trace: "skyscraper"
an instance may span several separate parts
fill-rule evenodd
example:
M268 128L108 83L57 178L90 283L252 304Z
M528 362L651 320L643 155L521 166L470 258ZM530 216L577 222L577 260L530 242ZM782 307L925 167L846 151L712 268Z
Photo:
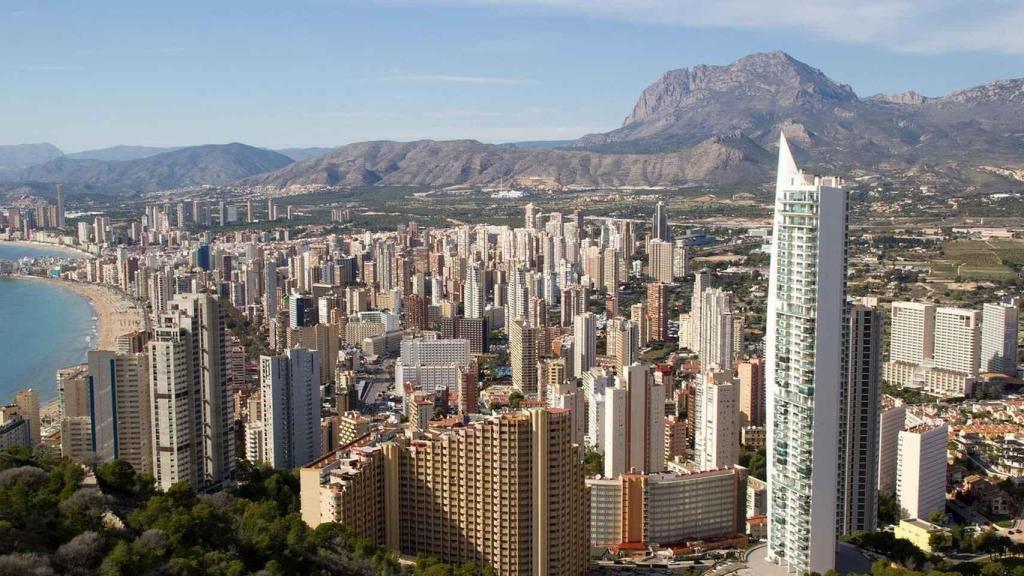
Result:
M840 392L839 439L839 506L837 512L837 529L842 536L859 531L873 531L876 525L879 431L882 318L881 312L875 308L851 303L848 307L844 351L844 382Z
M652 282L647 285L647 306L650 319L650 336L651 340L660 341L664 341L668 339L668 305L667 284L659 282Z
M527 397L536 398L539 393L537 362L538 358L537 345L537 328L530 326L521 318L513 321L509 328L509 353L512 375L512 382L514 387Z
M840 179L808 176L797 168L784 135L780 139L767 312L766 361L768 455L768 557L796 572L827 572L835 565L838 456L838 416L842 361L842 341L846 264L847 198Z
M153 339L149 344L152 409L153 465L158 487L165 490L176 482L185 481L198 490L214 487L231 478L235 462L234 437L234 413L226 378L224 314L217 299L212 294L179 294L168 303L169 311L157 319Z
M93 451L98 461L102 462L117 459L126 460L140 474L152 474L152 437L148 355L142 353L128 354L93 350L87 354L88 369L87 376L93 443Z
M702 371L720 370L731 371L733 366L734 352L733 346L734 342L734 315L732 309L732 293L718 289L709 289L704 292L701 302L699 352Z
M263 453L261 460L276 468L287 469L306 464L320 457L322 451L320 429L320 355L318 351L301 348L292 348L277 356L260 356L260 377L262 409Z
M700 332L702 308L702 300L704 292L711 286L711 281L710 272L706 269L701 269L695 273L689 316L689 323L685 340L681 334L681 344L696 353L700 353ZM680 330L684 329L681 325Z
M483 270L476 266L472 266L467 270L466 281L464 288L464 316L467 318L482 318L485 305L485 287L483 279Z
M695 426L694 449L694 459L700 470L707 470L735 465L738 461L739 433L739 418L737 386L725 372L704 372L699 375L696 383L694 415Z
M674 275L674 244L670 242L656 239L649 242L649 259L650 275L655 281L667 283L672 283Z
M663 202L659 201L655 207L652 225L652 240L659 240L671 242L671 232L668 224L667 215Z
M575 316L573 330L573 377L578 378L596 364L596 317L593 313L587 312Z
M896 493L901 509L906 510L910 517L927 520L934 513L944 513L946 501L945 493L947 460L948 425L944 423L935 427L924 424L899 432L898 441L898 458L896 488Z
M983 308L980 369L987 372L998 372L1013 377L1017 375L1018 331L1019 311L1017 298L1010 298L1002 302L996 303L986 303Z
M634 469L639 472L648 473L661 472L664 468L664 387L654 381L648 365L639 363L626 367L621 367L616 386L605 390L604 430L601 440L601 447L604 453L604 474L612 478Z

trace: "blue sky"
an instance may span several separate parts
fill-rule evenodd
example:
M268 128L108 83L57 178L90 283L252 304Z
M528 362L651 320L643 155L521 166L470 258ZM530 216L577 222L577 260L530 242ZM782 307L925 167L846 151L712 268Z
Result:
M178 145L239 141L266 147L327 146L372 139L473 138L489 142L570 138L619 126L642 90L666 70L698 64L725 64L750 52L784 50L865 95L914 89L931 97L994 79L1024 77L1024 3L1019 0L837 0L817 3L804 0L463 0L287 0L133 2L117 0L1 0L0 5L0 144L47 141L69 151L123 144Z

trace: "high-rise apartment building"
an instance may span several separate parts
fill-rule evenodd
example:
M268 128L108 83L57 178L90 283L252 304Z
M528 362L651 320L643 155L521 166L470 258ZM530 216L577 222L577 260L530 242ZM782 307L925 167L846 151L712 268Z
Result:
M877 488L879 494L895 495L898 461L898 443L899 433L904 429L906 420L906 406L899 400L889 396L884 396L881 403L879 419L878 470Z
M842 364L842 342L845 290L847 210L847 197L839 179L809 176L798 169L783 134L780 139L767 310L766 365L768 450L768 558L798 573L830 571L835 566L838 453L838 411Z
M732 309L732 293L718 289L709 289L704 292L701 302L702 310L700 316L699 343L698 347L702 371L732 371L734 356L734 315Z
M881 359L882 313L876 308L851 303L847 309L847 322L844 334L844 381L840 393L839 434L839 460L837 530L841 535L874 531L876 525L879 429L879 407L881 396Z
M681 346L689 349L693 352L700 353L700 334L702 307L702 300L704 293L711 285L711 281L710 272L706 269L701 269L695 273L691 303L688 319L687 331L685 337L681 332L680 339Z
M621 367L616 386L604 389L604 429L601 447L604 454L604 475L611 478L630 471L649 473L661 472L664 468L664 387L654 381L648 365L636 363L627 367Z
M934 364L937 369L977 376L979 368L981 313L975 310L943 307L936 309L935 323Z
M765 403L764 364L763 359L755 357L740 363L737 367L737 373L739 384L739 420L741 428L748 426L764 426L765 420Z
M483 274L483 269L476 266L472 266L467 270L466 281L463 294L464 314L464 318L482 318L485 306L485 295L486 289Z
M998 372L1013 377L1017 376L1019 305L1017 298L1010 298L1002 302L996 303L986 303L983 308L981 346L980 370L987 372Z
M573 361L572 365L574 378L578 378L596 364L596 317L593 313L587 312L575 317L573 325Z
M158 317L149 349L150 390L152 403L153 468L158 487L165 490L177 482L188 482L194 489L201 490L219 485L233 476L235 461L234 436L234 413L226 378L224 314L213 294L180 294L170 301L168 313Z
M513 321L509 328L509 353L512 375L512 385L528 398L537 398L539 391L537 364L538 360L537 339L537 328L530 326L521 318Z
M936 307L932 304L913 302L893 302L891 310L891 322L890 351L889 358L890 362L904 362L914 364L920 364L933 358L934 350L935 326L935 315Z
M948 425L944 424L938 426L922 425L898 432L898 458L896 484L896 495L901 508L907 512L911 518L928 520L933 513L944 513L946 500L945 496L948 434Z
M321 437L320 352L301 348L290 348L278 356L260 356L260 391L263 439L261 460L274 468L288 469L308 463L320 457L322 452Z
M705 470L733 466L738 463L738 452L740 436L738 401L738 386L729 378L730 374L722 372L703 372L697 379L694 398L695 406L691 409L694 416L694 460L700 470Z
M528 412L500 415L452 431L432 432L419 439L399 441L372 448L348 448L325 457L300 471L302 519L311 526L337 520L356 528L360 535L404 554L430 556L451 564L473 563L492 567L498 576L583 576L589 564L589 502L580 447L572 442L572 421L569 411L558 409L535 409Z
M145 353L126 354L93 350L87 354L87 376L92 437L92 451L99 462L120 459L127 461L139 474L152 474L152 411L149 380L149 358Z
M650 320L650 339L657 341L664 341L668 339L668 303L667 284L660 282L647 283L647 307Z
M649 242L649 257L650 275L653 280L657 282L662 282L667 284L672 283L674 275L674 243L656 239Z

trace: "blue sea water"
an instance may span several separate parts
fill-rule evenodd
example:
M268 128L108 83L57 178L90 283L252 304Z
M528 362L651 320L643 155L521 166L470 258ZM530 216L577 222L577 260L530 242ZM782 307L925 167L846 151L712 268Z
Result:
M56 371L61 368L84 362L95 328L94 312L88 300L74 292L49 283L0 277L0 402L10 402L18 390L31 387L38 390L42 402L56 397ZM0 242L0 259L13 260L25 257L68 256L68 254L43 248L16 246Z

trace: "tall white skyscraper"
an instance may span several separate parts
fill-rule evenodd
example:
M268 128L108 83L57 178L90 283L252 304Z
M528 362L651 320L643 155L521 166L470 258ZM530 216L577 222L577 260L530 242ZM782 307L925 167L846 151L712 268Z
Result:
M932 359L934 352L935 314L936 308L934 304L911 302L892 302L891 315L890 362L903 362L915 364L919 364Z
M699 337L699 354L702 371L732 371L734 356L734 315L732 309L732 293L719 289L709 289L704 292L701 302L701 307Z
M986 303L983 308L980 369L987 372L999 372L1015 378L1017 371L1018 331L1019 311L1017 298L1011 298L999 303Z
M466 283L464 287L464 317L469 318L482 318L485 305L485 287L483 277L483 270L477 266L473 266L467 270L466 279Z
M738 387L725 372L703 372L697 379L695 393L694 446L694 459L700 470L704 470L732 466L738 462L739 426Z
M260 375L262 408L263 452L261 460L275 468L288 469L306 464L318 458L322 454L320 419L320 360L318 351L292 347L279 356L260 356Z
M842 377L842 342L846 262L847 198L840 179L809 176L798 169L783 134L780 143L767 309L766 354L768 461L768 558L798 573L812 572L825 573L835 566L838 456L838 433L839 393Z
M573 328L573 377L579 378L596 363L596 316L590 312L577 315L574 319Z
M701 269L695 273L691 303L688 321L688 332L687 339L680 343L694 352L700 353L700 334L702 307L702 300L704 292L711 286L710 273L707 269Z
M649 242L649 259L650 275L655 281L667 283L672 283L675 269L674 262L674 243L656 239Z
M935 318L935 331L934 362L935 368L977 376L979 366L981 313L975 310L956 308L937 308Z

